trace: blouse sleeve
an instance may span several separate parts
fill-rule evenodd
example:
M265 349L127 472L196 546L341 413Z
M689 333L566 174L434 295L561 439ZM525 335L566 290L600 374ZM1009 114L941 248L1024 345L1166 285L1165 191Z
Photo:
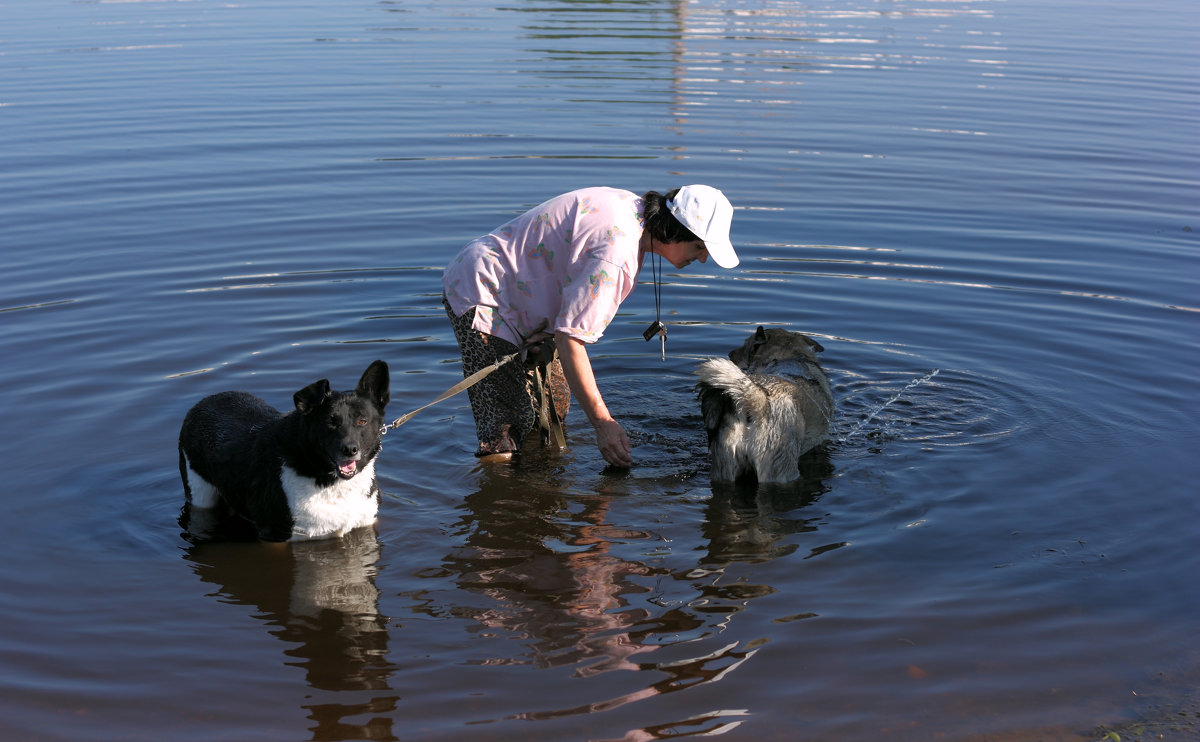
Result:
M624 267L602 257L592 256L582 261L569 273L567 282L562 288L562 303L555 329L587 343L592 343L599 339L616 314L620 304L633 288L633 280Z

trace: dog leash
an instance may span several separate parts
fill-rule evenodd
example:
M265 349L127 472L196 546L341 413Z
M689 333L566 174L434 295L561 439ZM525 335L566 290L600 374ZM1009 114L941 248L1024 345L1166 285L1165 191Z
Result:
M550 372L549 367L556 356L552 345L549 352L540 349L533 365L535 391L540 403L538 419L544 445L552 440L558 448L565 448L566 443L562 420L555 406L549 383ZM388 430L398 428L420 412L471 387L502 366L519 357L525 359L533 348L546 348L540 343L528 343L520 350L499 359L489 366L475 372L450 388L433 400L409 412L380 429L381 434L385 436Z
M418 413L429 407L453 396L471 387L502 366L520 356L521 351L502 357L489 366L479 370L467 377L444 392L432 401L413 410L398 418L391 423L382 427L381 434L386 435L388 430L400 427Z

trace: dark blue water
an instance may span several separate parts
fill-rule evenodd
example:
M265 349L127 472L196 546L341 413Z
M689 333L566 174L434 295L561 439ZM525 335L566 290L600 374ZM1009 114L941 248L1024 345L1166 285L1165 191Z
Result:
M0 349L0 434L6 465L0 496L0 738L16 740L644 740L718 734L736 740L1094 740L1113 729L1127 738L1193 739L1198 733L1200 390L1200 177L1200 16L1187 0L1130 3L1014 0L598 2L85 2L18 0L0 5ZM432 408L388 436L378 468L385 497L378 526L337 541L272 548L255 544L190 544L180 536L176 435L185 410L206 393L243 388L285 408L295 390L321 377L347 389L375 357L391 364L395 417L428 401L461 377L456 348L440 302L440 269L465 242L547 197L587 184L663 190L694 181L720 186L737 208L733 232L743 263L731 272L699 265L668 276L663 305L671 331L666 362L640 336L653 314L652 291L637 290L591 355L608 404L633 437L637 464L625 477L605 472L587 425L569 418L569 451L532 456L518 469L478 469L469 408L461 397ZM692 373L701 358L724 354L761 323L817 336L839 401L834 443L790 487L728 489L711 485Z

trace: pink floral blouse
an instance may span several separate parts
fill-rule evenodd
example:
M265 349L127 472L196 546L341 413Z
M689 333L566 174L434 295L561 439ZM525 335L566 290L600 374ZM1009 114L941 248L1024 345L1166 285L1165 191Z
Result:
M524 338L539 330L560 331L587 343L598 340L617 312L618 306L633 291L640 266L638 245L643 231L641 198L629 191L605 187L579 189L553 198L468 244L447 267L443 276L444 291L454 314L460 315L471 307L478 307L472 328L521 345Z

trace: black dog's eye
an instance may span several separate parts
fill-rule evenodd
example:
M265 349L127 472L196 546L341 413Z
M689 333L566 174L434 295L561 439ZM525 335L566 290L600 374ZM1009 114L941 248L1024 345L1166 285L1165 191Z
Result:
M363 426L367 424L367 422L366 418L359 417L356 421L356 425L359 426Z

